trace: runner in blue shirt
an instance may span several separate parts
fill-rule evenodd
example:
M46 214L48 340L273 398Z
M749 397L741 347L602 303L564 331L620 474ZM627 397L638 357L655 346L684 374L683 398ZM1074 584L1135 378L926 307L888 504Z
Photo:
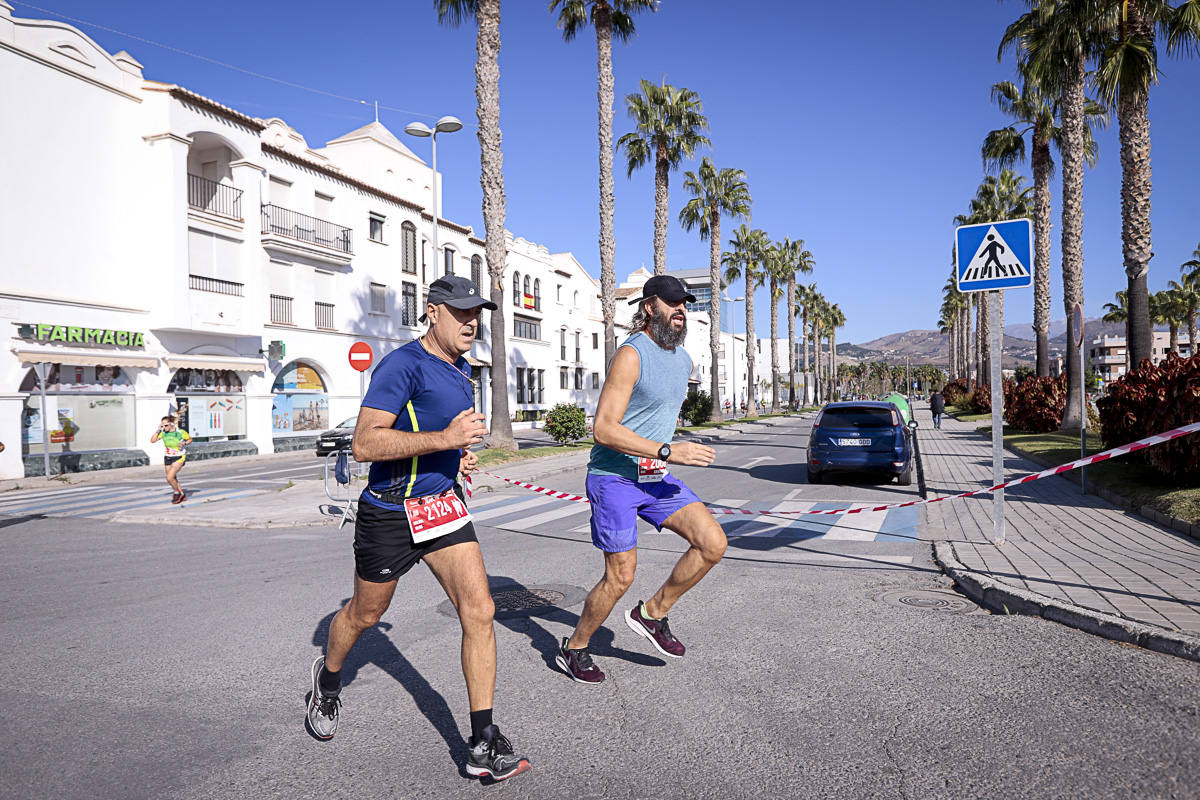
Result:
M356 573L352 600L332 618L325 653L312 666L312 692L307 715L308 728L318 739L331 739L338 727L341 668L351 648L364 631L376 625L390 604L399 577L423 559L457 608L462 628L462 666L468 689L472 734L466 770L472 775L502 780L530 769L529 761L518 756L492 720L496 657L492 600L479 544L457 478L476 469L477 456L468 449L487 434L483 415L474 411L472 384L464 354L470 351L478 330L481 307L496 311L497 305L484 299L473 281L450 274L431 283L423 321L430 325L424 336L388 354L377 364L359 414L352 445L356 460L372 462L368 487L360 497L354 543Z

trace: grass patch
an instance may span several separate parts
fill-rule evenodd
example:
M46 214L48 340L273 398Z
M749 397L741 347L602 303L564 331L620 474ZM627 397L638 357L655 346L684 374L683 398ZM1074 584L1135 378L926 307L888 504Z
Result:
M978 414L960 414L955 417L957 419L964 422L969 422L990 421L991 417L991 412ZM988 429L990 433L990 425Z
M1132 500L1136 509L1147 506L1194 524L1200 524L1200 486L1182 486L1142 463L1128 460L1127 455L1086 467L1088 485L1101 487ZM1080 458L1080 440L1078 432L1029 433L1013 431L1005 427L1004 445L1048 468ZM1089 455L1104 450L1099 434L1088 432L1086 450ZM1071 481L1079 482L1079 470L1065 474ZM978 429L990 435L990 426Z
M570 444L534 447L513 451L497 449L486 449L478 452L479 462L479 468L485 468L501 464L556 455L561 455L579 452L592 448L593 443L590 438Z

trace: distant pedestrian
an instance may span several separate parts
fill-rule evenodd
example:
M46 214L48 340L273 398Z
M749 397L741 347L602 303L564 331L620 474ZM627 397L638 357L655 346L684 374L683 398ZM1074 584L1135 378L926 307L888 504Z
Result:
M152 435L151 443L162 441L165 448L164 460L166 480L174 491L172 503L177 504L182 503L187 496L178 481L178 475L186 460L185 447L192 442L192 438L186 430L179 429L173 417L165 415L161 420L159 429Z
M935 428L940 429L941 423L941 419L945 409L945 403L943 395L940 391L936 391L931 395L930 402L930 406Z

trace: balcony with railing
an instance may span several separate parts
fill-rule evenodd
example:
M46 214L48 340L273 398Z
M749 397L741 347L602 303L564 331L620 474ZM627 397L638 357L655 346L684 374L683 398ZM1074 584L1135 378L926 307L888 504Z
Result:
M272 204L263 204L262 209L262 234L264 245L273 246L277 249L318 257L331 263L348 264L352 253L352 229L332 222L307 215Z
M272 294L270 297L270 322L276 324L293 325L292 311L293 297Z
M244 285L241 283L191 274L189 278L189 288L193 290L240 297L244 295Z
M230 220L242 221L241 201L243 192L238 188L193 174L188 174L188 203L191 208L210 213Z

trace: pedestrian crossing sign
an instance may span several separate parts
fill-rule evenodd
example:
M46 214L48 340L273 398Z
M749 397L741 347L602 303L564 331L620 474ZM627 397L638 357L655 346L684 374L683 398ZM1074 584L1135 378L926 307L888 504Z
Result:
M1033 249L1032 221L1027 218L961 226L956 229L956 273L958 289L963 292L984 291L1028 287L1032 285Z

